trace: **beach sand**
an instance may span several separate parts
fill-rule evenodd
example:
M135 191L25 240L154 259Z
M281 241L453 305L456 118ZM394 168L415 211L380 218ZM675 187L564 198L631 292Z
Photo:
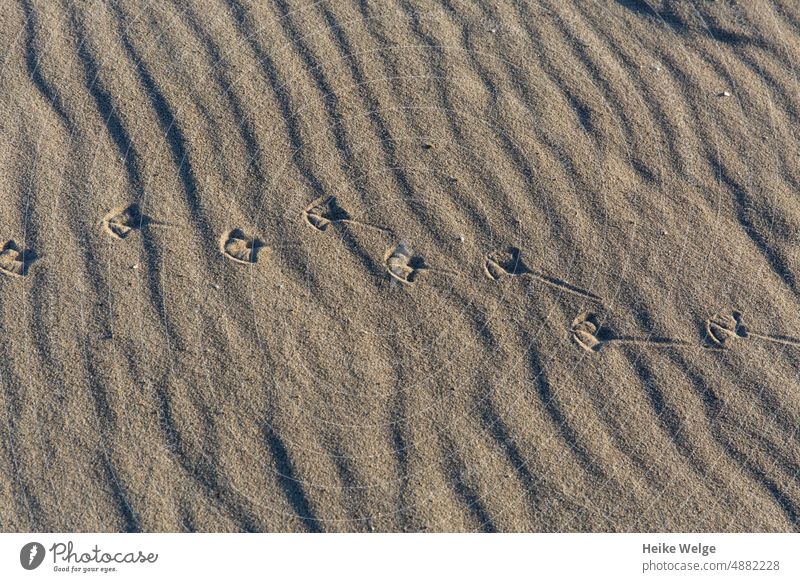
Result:
M496 0L174 1L83 2L15 0L0 15L0 303L0 531L800 531L800 201L799 6L791 0L753 2Z

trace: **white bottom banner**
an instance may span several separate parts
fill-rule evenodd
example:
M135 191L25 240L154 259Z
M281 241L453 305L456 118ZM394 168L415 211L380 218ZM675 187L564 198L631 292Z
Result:
M602 580L800 580L800 538L793 534L316 534L1 534L0 539L0 580L184 580L196 575L202 580L226 577L234 581L276 579L373 581L380 580L540 580L563 579Z

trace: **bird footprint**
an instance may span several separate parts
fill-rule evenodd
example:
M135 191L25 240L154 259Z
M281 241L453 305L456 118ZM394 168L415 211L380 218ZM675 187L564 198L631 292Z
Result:
M35 257L33 251L21 249L14 240L10 240L3 244L0 254L0 273L14 277L23 277L27 275L28 267Z
M486 261L484 266L487 276L495 282L505 276L517 276L531 273L530 269L523 263L519 249L512 247L492 252L486 257Z
M706 335L712 344L719 347L728 347L735 339L747 337L747 333L741 322L741 313L736 310L731 313L718 313L707 319L705 323Z
M412 284L421 272L432 272L455 276L455 272L432 268L427 265L422 257L413 254L406 244L401 244L390 248L387 252L384 259L387 271L392 278L405 284Z
M264 243L256 237L247 235L242 229L234 229L225 234L220 240L220 250L227 258L236 262L244 264L253 264L257 262L257 255L259 250L265 247Z
M573 322L571 330L573 339L583 348L588 351L599 351L602 343L598 336L601 326L595 314L589 313L579 315Z

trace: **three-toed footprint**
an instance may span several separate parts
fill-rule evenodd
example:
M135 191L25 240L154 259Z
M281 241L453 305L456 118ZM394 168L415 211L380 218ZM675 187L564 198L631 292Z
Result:
M427 272L431 272L449 275L457 275L453 272L429 267L421 256L414 255L408 246L404 242L388 249L384 257L384 261L387 271L392 278L404 284L410 284L414 282L420 273Z
M259 249L265 248L265 244L257 237L249 235L242 230L237 228L227 232L220 238L220 250L227 259L243 264L253 264L257 262Z
M23 249L13 240L6 241L0 250L0 273L8 276L17 277L23 277L27 275L29 265L35 258L33 251Z

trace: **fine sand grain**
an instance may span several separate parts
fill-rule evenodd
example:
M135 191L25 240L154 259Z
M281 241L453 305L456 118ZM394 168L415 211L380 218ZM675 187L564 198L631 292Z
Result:
M564 0L166 0L8 0L0 21L0 531L800 531L800 5L796 1Z

